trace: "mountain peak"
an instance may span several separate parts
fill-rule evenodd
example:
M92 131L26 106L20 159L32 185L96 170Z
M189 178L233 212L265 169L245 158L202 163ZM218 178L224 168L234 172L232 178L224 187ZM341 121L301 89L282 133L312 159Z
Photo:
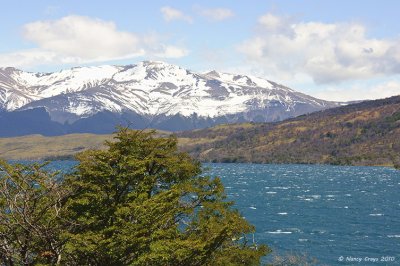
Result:
M11 68L4 70L0 76L0 106L9 111L18 110L25 110L44 106L54 120L63 123L67 121L71 122L84 118L91 117L97 113L106 111L116 113L132 112L145 117L166 117L175 116L190 117L194 115L207 119L218 119L222 117L229 117L228 122L238 121L239 117L246 121L274 121L301 114L335 106L335 104L310 97L273 82L251 76L212 71L205 74L196 73L178 66L159 61L144 61L133 65L119 66L110 65L77 67L52 73L35 73L20 71L15 71Z
M158 66L163 65L161 66L170 65L172 64L169 64L163 61L159 61L155 60L155 61L146 60L139 63L140 64L147 66Z
M205 75L212 77L219 78L220 78L220 77L219 73L215 70L211 70L213 71L206 72Z
M0 67L0 71L3 72L10 74L14 72L17 72L22 71L18 69L13 67Z
M163 61L142 61L137 64L137 66L141 66L146 68L157 69L163 69L167 68L172 69L182 69L181 67L176 65L167 63Z

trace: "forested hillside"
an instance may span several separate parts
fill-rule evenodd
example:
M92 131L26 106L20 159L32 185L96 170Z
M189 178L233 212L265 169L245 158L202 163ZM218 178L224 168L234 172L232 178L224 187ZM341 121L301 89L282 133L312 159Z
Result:
M178 136L181 140L183 150L188 151L193 156L203 161L212 162L243 162L266 163L309 163L359 165L384 165L389 166L398 165L400 161L400 96L384 99L364 102L318 112L277 123L267 123L259 124L251 123L232 125L224 125L206 129L180 133Z

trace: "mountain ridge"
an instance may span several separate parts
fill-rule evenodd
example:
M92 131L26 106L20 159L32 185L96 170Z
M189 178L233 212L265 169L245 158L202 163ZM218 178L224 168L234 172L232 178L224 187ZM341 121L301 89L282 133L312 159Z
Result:
M263 122L277 121L307 113L338 106L340 103L321 100L296 91L278 83L247 75L232 74L214 71L199 73L159 61L144 61L136 64L121 66L106 65L94 67L78 67L51 73L40 73L26 72L13 68L0 68L0 108L3 114L40 108L45 108L49 114L51 122L57 122L63 125L69 125L83 119L89 119L102 112L112 112L117 122L121 117L140 118L146 124L152 124L156 128L161 124L168 124L168 120L181 119L183 124L164 129L176 131L196 128L196 124L205 127L221 123L230 123L250 121ZM66 126L63 132L72 133L70 128ZM30 132L33 134L46 132Z

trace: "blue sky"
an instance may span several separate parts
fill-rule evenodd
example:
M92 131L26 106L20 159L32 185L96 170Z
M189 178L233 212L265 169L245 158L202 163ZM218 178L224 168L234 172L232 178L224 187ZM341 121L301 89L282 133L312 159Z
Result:
M314 0L246 1L117 1L38 0L34 1L3 1L0 32L0 67L13 66L24 70L46 72L83 65L120 64L130 64L145 60L161 60L197 71L216 70L254 75L276 81L308 94L328 100L376 99L400 94L400 20L398 16L400 1L394 0L371 1L365 0L354 0L318 1Z

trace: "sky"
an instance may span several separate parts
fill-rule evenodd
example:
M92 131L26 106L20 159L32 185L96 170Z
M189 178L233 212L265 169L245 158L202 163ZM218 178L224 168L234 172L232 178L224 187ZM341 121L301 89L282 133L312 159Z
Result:
M133 64L145 60L155 60L167 62L198 72L213 70L231 73L252 75L274 81L315 97L335 101L345 101L383 98L400 94L400 1L396 0L290 0L256 0L240 1L196 0L109 1L47 0L30 1L2 1L0 21L0 67L15 67L26 71L51 72L73 67L112 64L120 65Z

